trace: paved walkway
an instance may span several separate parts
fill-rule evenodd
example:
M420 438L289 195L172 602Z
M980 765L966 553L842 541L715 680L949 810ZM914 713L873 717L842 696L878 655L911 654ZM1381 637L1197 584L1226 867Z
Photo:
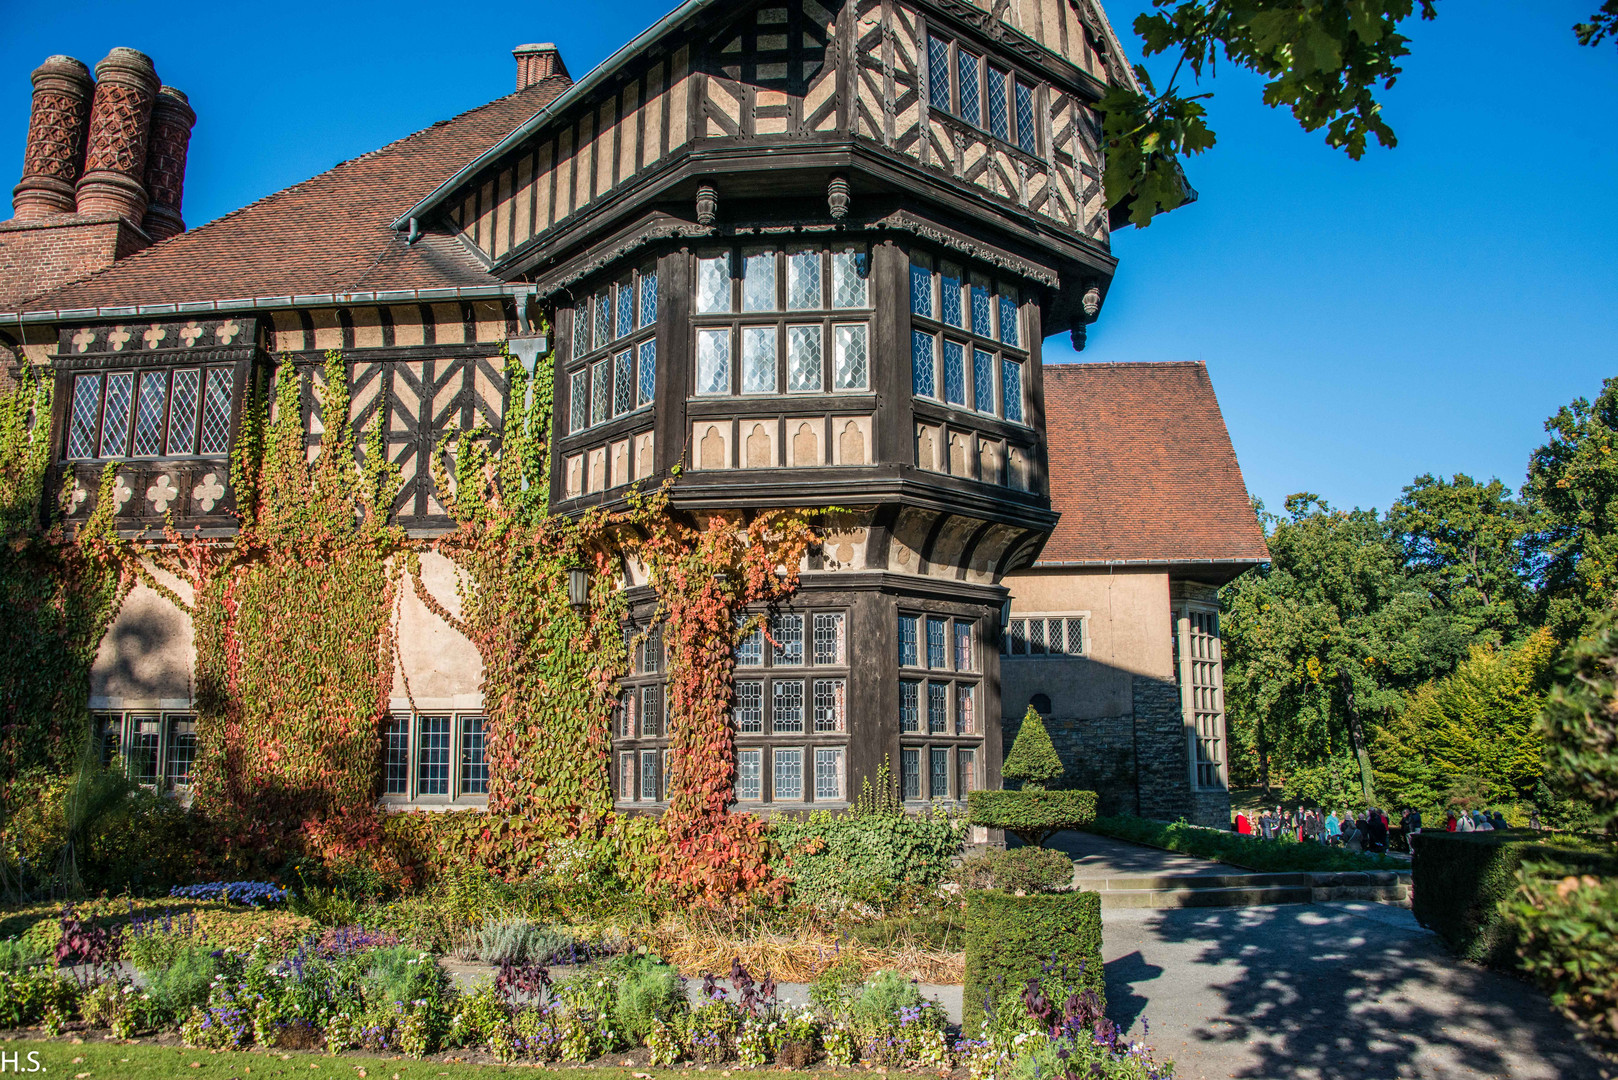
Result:
M1193 856L1162 850L1085 832L1067 831L1055 835L1046 845L1074 857L1078 877L1157 875L1235 874L1250 874L1249 870Z
M1501 974L1457 962L1405 909L1377 904L1333 903L1239 908L1107 911L1103 925L1109 1015L1176 1063L1176 1080L1292 1080L1457 1080L1487 1077L1515 1080L1595 1080L1608 1074L1537 990Z

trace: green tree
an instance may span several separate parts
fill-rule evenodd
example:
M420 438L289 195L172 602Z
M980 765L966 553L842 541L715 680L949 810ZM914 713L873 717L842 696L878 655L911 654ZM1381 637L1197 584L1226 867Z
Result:
M1618 836L1618 620L1610 616L1601 619L1589 635L1571 647L1540 719L1549 785L1556 793L1574 799L1589 809L1595 826Z
M1064 767L1040 715L1033 707L1029 706L1011 751L1003 764L1002 774L1005 779L1020 782L1022 790L1039 791L1063 775Z
M1588 630L1597 616L1613 608L1618 581L1618 452L1618 378L1608 379L1594 402L1579 398L1545 422L1551 439L1532 454L1524 497L1537 516L1544 559L1536 619L1566 641Z
M1483 484L1462 473L1444 481L1429 474L1416 478L1389 510L1387 523L1403 554L1406 569L1448 615L1462 624L1465 631L1499 643L1512 643L1524 630L1524 621L1533 602L1530 575L1532 556L1532 524L1528 508L1498 479Z
M1592 15L1589 22L1577 24L1573 28L1580 45L1595 46L1607 37L1611 36L1618 40L1618 0L1605 0L1601 8Z

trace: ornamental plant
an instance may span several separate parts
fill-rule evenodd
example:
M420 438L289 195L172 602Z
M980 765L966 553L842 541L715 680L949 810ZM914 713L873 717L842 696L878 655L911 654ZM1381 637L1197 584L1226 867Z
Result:
M1037 791L1044 790L1064 774L1064 766L1051 740L1041 715L1030 705L1027 710L1012 749L1002 768L1002 775L1007 780L1018 782L1023 790Z

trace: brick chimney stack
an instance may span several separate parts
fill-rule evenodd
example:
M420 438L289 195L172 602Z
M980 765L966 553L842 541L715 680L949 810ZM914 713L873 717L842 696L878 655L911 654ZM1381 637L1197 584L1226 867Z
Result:
M116 214L137 225L143 220L149 199L144 185L152 111L160 84L150 57L133 49L116 47L95 67L97 82L92 109L85 171L77 186L77 210L80 215Z
M94 85L89 71L82 62L67 56L50 56L32 73L33 101L22 178L12 192L16 220L34 220L75 212L75 188L83 169Z
M155 243L183 232L186 227L181 213L184 181L189 140L196 117L184 92L165 85L160 88L153 109L145 174L145 187L149 200L142 227Z
M556 45L549 43L519 45L513 52L517 65L516 89L520 91L555 75L568 76L567 70Z

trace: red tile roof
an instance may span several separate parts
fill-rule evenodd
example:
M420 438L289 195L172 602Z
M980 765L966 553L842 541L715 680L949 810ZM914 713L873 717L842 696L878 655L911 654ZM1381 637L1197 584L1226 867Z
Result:
M428 236L409 246L390 222L572 85L566 76L557 76L425 129L122 260L100 273L30 301L25 308L37 311L365 291L499 285L454 238Z
M1040 564L1122 561L1183 562L1263 562L1269 557L1206 367L1200 363L1048 364L1044 369L1045 408L1049 448L1051 500L1061 519L1039 559Z

